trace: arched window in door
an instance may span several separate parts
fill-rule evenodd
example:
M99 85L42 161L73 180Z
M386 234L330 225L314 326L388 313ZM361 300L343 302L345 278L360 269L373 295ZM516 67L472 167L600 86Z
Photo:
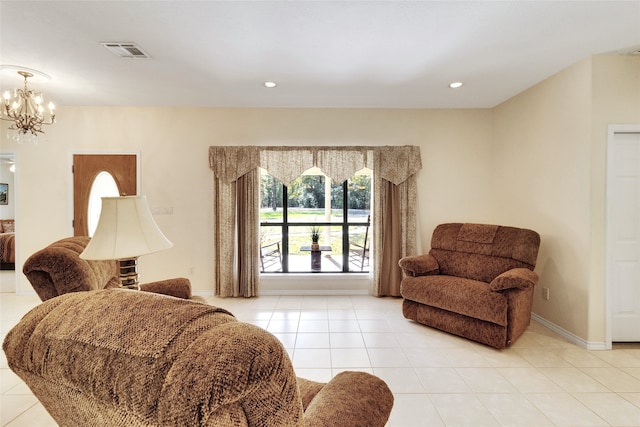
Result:
M96 177L91 186L87 211L88 228L89 236L93 236L99 220L102 206L102 197L119 197L119 192L117 183L111 174L105 171L101 171Z

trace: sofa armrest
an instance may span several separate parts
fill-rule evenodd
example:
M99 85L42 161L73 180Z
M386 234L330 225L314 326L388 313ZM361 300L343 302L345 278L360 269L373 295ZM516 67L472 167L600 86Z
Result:
M307 406L304 415L304 427L347 426L385 427L393 405L394 399L393 395L384 381L373 375L363 372L351 372L347 371L340 373L320 389Z
M503 273L496 277L490 284L490 289L493 291L500 291L515 288L522 289L535 286L538 281L538 275L533 271L526 268L514 268Z
M425 254L421 255L404 257L399 261L399 265L406 276L418 276L438 274L439 270L439 265L436 259L431 254Z
M172 296L184 299L189 299L192 297L190 280L186 278L175 278L142 284L140 286L140 291L150 292Z

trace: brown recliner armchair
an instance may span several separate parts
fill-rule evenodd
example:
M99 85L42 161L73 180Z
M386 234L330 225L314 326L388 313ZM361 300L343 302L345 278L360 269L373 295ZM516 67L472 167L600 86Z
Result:
M326 384L297 378L286 350L274 335L256 326L238 321L231 314L220 308L187 300L163 297L153 293L108 289L99 291L72 293L46 301L33 309L7 334L3 346L9 367L23 379L50 414L60 425L69 427L114 426L187 426L326 427L341 426L384 427L393 405L393 395L383 380L364 372L341 372Z
M67 293L120 287L118 261L114 260L101 261L85 260L79 257L90 240L89 236L76 236L62 239L31 255L24 264L23 272L28 279L42 301ZM141 290L163 294L188 299L192 297L190 280L183 278L173 278L139 285Z
M497 348L503 348L514 342L526 329L530 323L534 288L538 281L538 276L534 271L541 237L532 230L494 225L461 223L439 224L433 232L430 254L405 257L398 262L405 275L401 283L404 316L417 322Z

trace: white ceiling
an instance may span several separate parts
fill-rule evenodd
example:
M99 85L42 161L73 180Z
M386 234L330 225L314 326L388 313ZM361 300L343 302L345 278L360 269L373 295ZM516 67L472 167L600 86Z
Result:
M595 53L628 53L640 49L640 1L194 1L0 1L0 6L0 63L36 69L51 76L50 81L35 81L29 85L60 105L145 105L168 106L429 108L463 108L492 107L553 74ZM100 42L134 42L149 54L151 59L121 59L106 50ZM14 71L2 70L2 90L20 86L21 80ZM278 82L278 88L268 89L261 85L266 79ZM459 80L465 83L461 89L449 89L448 83Z

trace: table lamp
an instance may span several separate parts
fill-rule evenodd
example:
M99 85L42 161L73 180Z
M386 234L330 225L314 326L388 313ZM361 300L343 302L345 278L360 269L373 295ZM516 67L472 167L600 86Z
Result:
M164 236L154 220L151 213L145 196L124 196L122 197L102 197L102 208L99 220L94 234L89 243L81 254L79 258L90 260L119 260L121 286L139 290L137 263L137 257L170 248L174 245Z

